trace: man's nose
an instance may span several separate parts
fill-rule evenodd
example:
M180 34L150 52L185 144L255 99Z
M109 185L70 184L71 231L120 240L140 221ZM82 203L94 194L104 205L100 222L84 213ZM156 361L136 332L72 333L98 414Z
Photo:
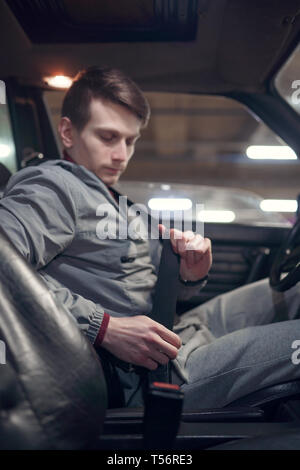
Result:
M120 160L124 161L127 160L128 154L127 149L128 151L126 141L122 139L122 140L118 142L117 146L115 147L113 152L112 155L113 160Z

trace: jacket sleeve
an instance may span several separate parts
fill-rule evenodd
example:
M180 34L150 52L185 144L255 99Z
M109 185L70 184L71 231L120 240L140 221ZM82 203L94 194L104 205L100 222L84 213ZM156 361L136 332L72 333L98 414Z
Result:
M103 307L73 292L69 289L63 286L55 279L45 272L41 272L40 274L53 294L58 302L64 306L68 313L71 313L79 328L87 337L92 344L94 344L102 324L104 313Z
M38 270L46 265L72 242L76 228L76 204L71 188L66 179L62 177L62 172L55 169L43 168L39 166L24 169L15 174L10 180L5 191L4 196L0 201L0 222L3 230L11 241L28 262ZM62 303L67 311L76 319L79 326L93 344L96 338L102 322L104 312L101 306L72 292L48 276L40 274L58 301Z

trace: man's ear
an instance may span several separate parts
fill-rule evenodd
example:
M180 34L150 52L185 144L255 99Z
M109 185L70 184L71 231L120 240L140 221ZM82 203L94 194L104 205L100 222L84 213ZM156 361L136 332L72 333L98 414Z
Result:
M71 121L68 117L62 117L58 126L58 130L63 146L67 149L71 149L74 143L74 128Z

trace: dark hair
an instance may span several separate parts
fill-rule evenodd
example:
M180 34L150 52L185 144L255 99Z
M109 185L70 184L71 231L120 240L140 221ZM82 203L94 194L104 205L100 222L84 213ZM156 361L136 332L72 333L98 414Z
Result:
M109 68L103 68L95 66L81 71L77 74L71 86L65 95L62 107L62 116L68 117L80 132L90 119L90 104L92 99L101 99L113 102L125 107L137 116L141 120L142 128L147 125L150 115L150 108L148 102L142 92L136 84L120 70Z

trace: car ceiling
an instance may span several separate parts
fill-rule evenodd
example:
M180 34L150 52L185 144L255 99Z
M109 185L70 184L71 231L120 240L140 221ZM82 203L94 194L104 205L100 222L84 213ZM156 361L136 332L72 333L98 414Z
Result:
M300 20L300 0L202 0L196 1L170 0L164 3L164 20L174 25L169 38L163 37L157 28L162 19L155 16L158 6L162 7L162 1L154 0L114 0L108 9L106 1L76 0L46 0L42 2L37 0L1 0L0 5L0 73L1 77L14 76L39 84L43 77L60 73L73 76L80 68L98 63L121 68L129 73L145 89L151 90L214 93L225 93L237 90L255 92L263 91L267 86L267 80L288 56L299 38ZM178 6L185 5L186 20L193 21L184 27L187 34L189 26L195 39L184 36L179 24L177 38L174 12ZM57 16L55 24L46 21L54 5L58 6L65 15ZM144 27L136 27L143 14L149 17ZM154 30L147 35L150 22ZM176 18L180 24L180 9ZM95 34L88 34L87 30L92 30Z

